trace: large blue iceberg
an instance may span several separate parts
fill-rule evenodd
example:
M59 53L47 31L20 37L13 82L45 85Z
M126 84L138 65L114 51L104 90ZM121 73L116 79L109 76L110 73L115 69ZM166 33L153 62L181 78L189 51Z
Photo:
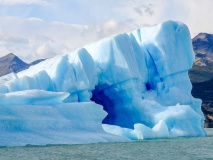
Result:
M142 139L165 138L170 138L182 136L190 137L197 136L205 136L204 125L204 118L201 108L201 100L193 98L191 94L192 87L188 75L188 70L192 67L194 56L189 30L186 25L179 22L170 21L151 27L141 28L129 33L125 33L111 36L99 41L77 49L69 53L57 56L46 60L24 71L15 74L13 73L0 78L0 146L35 144L62 144L108 142L115 142Z

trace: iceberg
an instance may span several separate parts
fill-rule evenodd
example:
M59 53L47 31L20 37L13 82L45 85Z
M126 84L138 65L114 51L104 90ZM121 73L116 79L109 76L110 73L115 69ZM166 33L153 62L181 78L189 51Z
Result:
M186 25L180 22L168 21L155 26L138 29L131 32L114 35L93 43L86 45L71 52L53 57L16 74L13 73L0 78L0 146L13 146L31 144L41 145L48 144L70 144L87 143L110 142L121 142L142 139L171 138L185 136L183 137L205 136L204 125L204 118L201 108L201 100L193 98L191 94L192 86L188 76L188 70L192 67L194 59L194 55L189 31Z

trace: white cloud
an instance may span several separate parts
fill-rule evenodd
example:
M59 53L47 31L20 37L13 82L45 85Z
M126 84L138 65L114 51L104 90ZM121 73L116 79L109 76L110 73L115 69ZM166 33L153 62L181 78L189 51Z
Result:
M213 1L211 0L168 0L159 0L158 2L159 6L155 9L158 10L157 15L158 13L158 17L155 16L153 17L157 23L165 21L170 20L180 21L184 23L189 27L192 37L193 37L198 34L198 33L203 32L213 33L213 22L210 17L213 13L212 7L213 5Z
M3 4L8 5L23 4L29 5L30 4L47 4L47 1L45 0L0 0L0 3Z
M28 62L36 59L45 58L51 57L55 55L70 51L87 43L103 38L103 34L101 37L98 32L96 32L95 28L102 28L102 27L82 25L78 25L62 23L58 22L46 22L40 19L36 19L32 18L28 19L23 19L15 17L0 17L0 57L6 54L12 52L17 55L21 58ZM113 28L113 23L109 25Z
M42 19L34 17L30 17L30 18L25 19L32 22L44 22Z
M82 46L105 37L116 33L120 33L126 31L130 28L128 25L121 22L118 22L112 19L100 24L80 25L63 23L59 22L46 22L41 19L33 18L24 19L15 17L0 17L0 56L4 55L11 52L17 55L21 58L28 62L38 59L51 57L55 55L64 53L69 52L74 49Z
M194 36L200 32L202 32L213 33L213 22L211 18L211 17L213 14L212 5L213 7L213 1L211 0L202 0L204 1L196 0L189 0L187 1L181 0L182 3L185 3L185 5L184 5L180 3L181 6L179 7L183 8L184 12L180 13L182 17L180 20L187 24L191 31L192 36Z
M81 25L71 24L67 22L58 22L57 19L53 22L48 22L40 18L34 17L23 19L25 18L11 17L0 17L0 57L8 53L13 52L28 62L36 59L49 57L66 52L90 42L95 41L115 33L127 32L140 27L152 25L168 20L174 20L181 21L188 25L192 35L192 37L201 32L206 32L213 33L213 21L211 21L210 17L213 13L211 6L213 6L213 0L207 0L204 1L196 0L129 0L124 1L120 0L114 1L110 0L104 9L103 6L105 2L94 0L98 2L96 3L89 2L94 5L85 13L90 13L90 17L86 16L86 18L82 15L85 15L84 10L80 10L73 15L82 19L90 18L90 22L85 25ZM48 1L40 0L0 0L0 3L15 4L20 3L18 4L42 3ZM59 8L60 12L65 12L62 14L69 14L63 8ZM104 19L100 22L97 17ZM89 5L88 1L85 5ZM99 7L101 9L94 9Z

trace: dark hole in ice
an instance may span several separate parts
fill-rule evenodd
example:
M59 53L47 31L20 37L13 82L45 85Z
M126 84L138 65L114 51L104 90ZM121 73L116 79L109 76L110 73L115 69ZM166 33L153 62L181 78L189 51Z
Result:
M96 88L96 89L92 91L92 96L91 100L98 104L102 105L104 110L109 114L104 118L104 121L103 119L102 123L107 124L109 124L114 121L115 117L115 115L113 109L113 102L108 98L109 97L105 95L104 90L100 90Z
M151 84L147 83L146 84L146 88L147 90L151 90L152 89Z
M126 88L125 83L127 82L121 82L123 83L116 84L109 86L96 86L96 87L92 92L92 96L91 100L100 105L104 107L102 108L109 114L103 119L102 124L116 125L121 127L130 128L134 129L134 124L139 122L135 120L135 112L132 105L132 98L133 98L131 94L133 92L131 86L130 88ZM124 87L122 89L121 85L122 86Z

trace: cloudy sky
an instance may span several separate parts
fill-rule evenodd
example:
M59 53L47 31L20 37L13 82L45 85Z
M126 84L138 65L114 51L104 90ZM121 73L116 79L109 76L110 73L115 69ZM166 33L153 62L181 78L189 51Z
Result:
M123 32L127 32L140 27L153 25L168 20L172 20L181 21L188 25L192 37L201 32L213 33L213 18L211 17L213 14L213 0L0 0L0 57L12 52L27 62L42 58L51 57L58 54L71 51L71 50L87 43L92 42L113 34Z

